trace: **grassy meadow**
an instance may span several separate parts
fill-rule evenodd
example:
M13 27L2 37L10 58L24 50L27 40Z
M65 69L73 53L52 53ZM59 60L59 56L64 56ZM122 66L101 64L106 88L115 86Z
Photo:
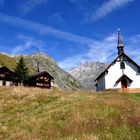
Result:
M34 88L14 87L0 87L0 140L140 140L140 93L130 94L117 93L113 92L101 93L89 93L77 91L72 91L50 90Z

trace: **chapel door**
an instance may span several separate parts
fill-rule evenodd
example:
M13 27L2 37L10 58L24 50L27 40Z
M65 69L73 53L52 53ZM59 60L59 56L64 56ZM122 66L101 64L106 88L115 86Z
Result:
M124 93L127 89L127 80L123 79L122 78L121 84L121 88Z

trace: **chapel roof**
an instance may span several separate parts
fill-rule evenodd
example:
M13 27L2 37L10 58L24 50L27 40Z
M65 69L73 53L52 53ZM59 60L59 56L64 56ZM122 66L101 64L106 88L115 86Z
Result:
M138 68L139 71L140 67L140 66L127 55L123 52L122 53L118 55L106 69L94 80L96 81L97 80L103 75L107 72L108 72L108 70L116 61L117 63L118 57L119 59L122 55L125 59L126 58L125 62L126 60L134 65Z
M130 79L127 75L124 74L115 82L118 83L123 79L126 79L130 82L128 83L132 83L134 81Z

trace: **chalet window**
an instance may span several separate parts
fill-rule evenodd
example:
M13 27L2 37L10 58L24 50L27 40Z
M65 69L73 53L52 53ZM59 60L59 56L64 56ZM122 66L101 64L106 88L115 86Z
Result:
M44 84L45 87L49 87L49 84Z
M5 78L5 74L0 74L0 77Z
M120 64L120 69L125 69L125 64L122 60Z
M43 86L43 83L36 83L37 86Z
M43 77L38 77L37 80L43 79Z
M48 80L50 79L45 77L44 80L46 82L50 81Z

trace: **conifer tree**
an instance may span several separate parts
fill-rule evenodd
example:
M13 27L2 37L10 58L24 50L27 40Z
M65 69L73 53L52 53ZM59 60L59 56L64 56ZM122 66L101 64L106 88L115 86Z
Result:
M21 56L16 66L15 71L15 77L17 81L24 84L25 86L27 84L28 80L28 67L27 69L26 65L24 61L24 58Z

